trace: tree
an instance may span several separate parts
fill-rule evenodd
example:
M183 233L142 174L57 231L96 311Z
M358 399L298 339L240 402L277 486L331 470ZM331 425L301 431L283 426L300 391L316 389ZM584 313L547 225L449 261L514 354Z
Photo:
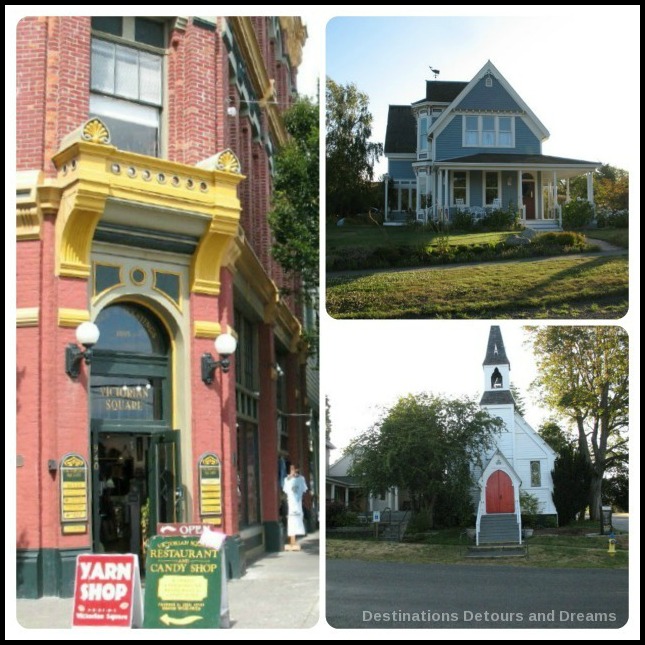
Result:
M319 107L308 98L299 98L297 102L284 113L285 128L290 136L287 143L275 157L272 209L268 218L274 237L272 252L276 260L287 273L301 278L304 289L299 295L306 302L314 302L317 297L319 266Z
M326 178L327 214L341 216L358 213L369 207L370 183L373 179L373 166L384 151L381 144L368 141L372 134L372 116L368 109L369 101L367 94L360 92L354 82L344 86L327 77L326 88Z
M629 175L628 171L604 163L600 168L593 173L594 201L597 206L615 210L629 209ZM578 198L587 199L587 181L586 176L580 176L570 180L570 196L572 200Z
M491 417L473 401L468 399L449 399L434 395L420 394L401 397L392 408L386 410L378 422L352 442L346 452L352 456L352 466L350 472L368 492L378 494L394 486L409 492L414 512L427 512L432 527L435 520L435 509L440 499L450 496L452 520L461 522L469 520L472 510L469 489L473 486L471 465L481 464L481 457L491 445L494 434L502 428L502 420Z
M561 452L562 449L571 445L572 445L572 441L557 423L552 420L548 420L538 429L538 433L543 440L557 453Z
M554 463L554 468L551 472L554 488L552 496L557 511L560 525L565 526L571 523L575 518L577 513L581 513L583 518L589 495L589 490L591 475L591 469L581 452L571 445L564 445L560 451Z
M624 434L628 424L629 383L628 376L628 336L620 327L560 327L532 328L533 351L537 359L539 375L534 384L540 391L547 405L569 418L577 432L579 452L591 469L589 494L590 514L593 519L599 519L603 474L627 458L627 438Z
M511 393L515 402L515 410L522 416L524 416L526 412L526 404L524 395L520 391L518 387L514 383L510 383L510 389Z

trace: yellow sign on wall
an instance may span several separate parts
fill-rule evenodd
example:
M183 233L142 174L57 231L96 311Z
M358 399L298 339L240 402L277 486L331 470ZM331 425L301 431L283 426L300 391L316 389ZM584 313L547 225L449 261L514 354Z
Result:
M221 473L221 462L215 453L204 453L200 458L198 464L200 492L200 516L205 522L215 525L221 525L222 521L222 496Z
M87 463L83 457L74 453L69 453L62 458L60 466L60 501L62 534L71 534L86 533L89 516L88 491L88 470Z

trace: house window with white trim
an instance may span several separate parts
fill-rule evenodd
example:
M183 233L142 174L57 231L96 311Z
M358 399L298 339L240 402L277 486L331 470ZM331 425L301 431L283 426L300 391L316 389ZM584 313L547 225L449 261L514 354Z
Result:
M468 204L467 195L467 173L464 171L456 171L452 173L452 204L455 205L459 199L461 204Z
M428 141L427 137L428 121L427 117L423 116L419 118L419 142L418 146L420 151L426 151L428 148Z
M485 188L484 203L487 206L491 206L495 204L495 200L500 200L500 173L496 172L485 172L485 180L484 184Z
M90 115L99 117L105 122L110 132L112 144L121 149L153 156L160 156L160 127L163 102L163 60L166 38L165 23L142 17L92 17Z
M464 145L469 146L475 146L479 145L479 117L475 116L468 116L464 118L466 122L465 129L465 138Z
M541 487L541 466L540 461L531 461L530 465L531 487Z
M514 117L506 116L481 115L477 116L469 115L464 117L463 134L462 139L464 147L491 147L510 148L514 147Z

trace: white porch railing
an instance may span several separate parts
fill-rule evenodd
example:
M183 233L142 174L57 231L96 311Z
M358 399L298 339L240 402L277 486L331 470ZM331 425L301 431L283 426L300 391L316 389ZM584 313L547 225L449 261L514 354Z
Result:
M484 502L481 497L481 490L480 493L480 500L478 506L477 516L476 521L476 546L479 546L479 538L480 534L481 518L484 512L483 507Z

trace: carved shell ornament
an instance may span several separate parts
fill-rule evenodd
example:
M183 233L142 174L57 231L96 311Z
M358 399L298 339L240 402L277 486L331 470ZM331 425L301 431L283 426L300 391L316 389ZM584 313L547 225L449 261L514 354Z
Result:
M90 119L92 120L87 121L83 128L81 136L84 141L100 144L110 144L110 135L109 131L103 122L97 118Z
M230 150L224 150L218 157L216 166L218 170L238 174L241 172L240 162L234 153Z

